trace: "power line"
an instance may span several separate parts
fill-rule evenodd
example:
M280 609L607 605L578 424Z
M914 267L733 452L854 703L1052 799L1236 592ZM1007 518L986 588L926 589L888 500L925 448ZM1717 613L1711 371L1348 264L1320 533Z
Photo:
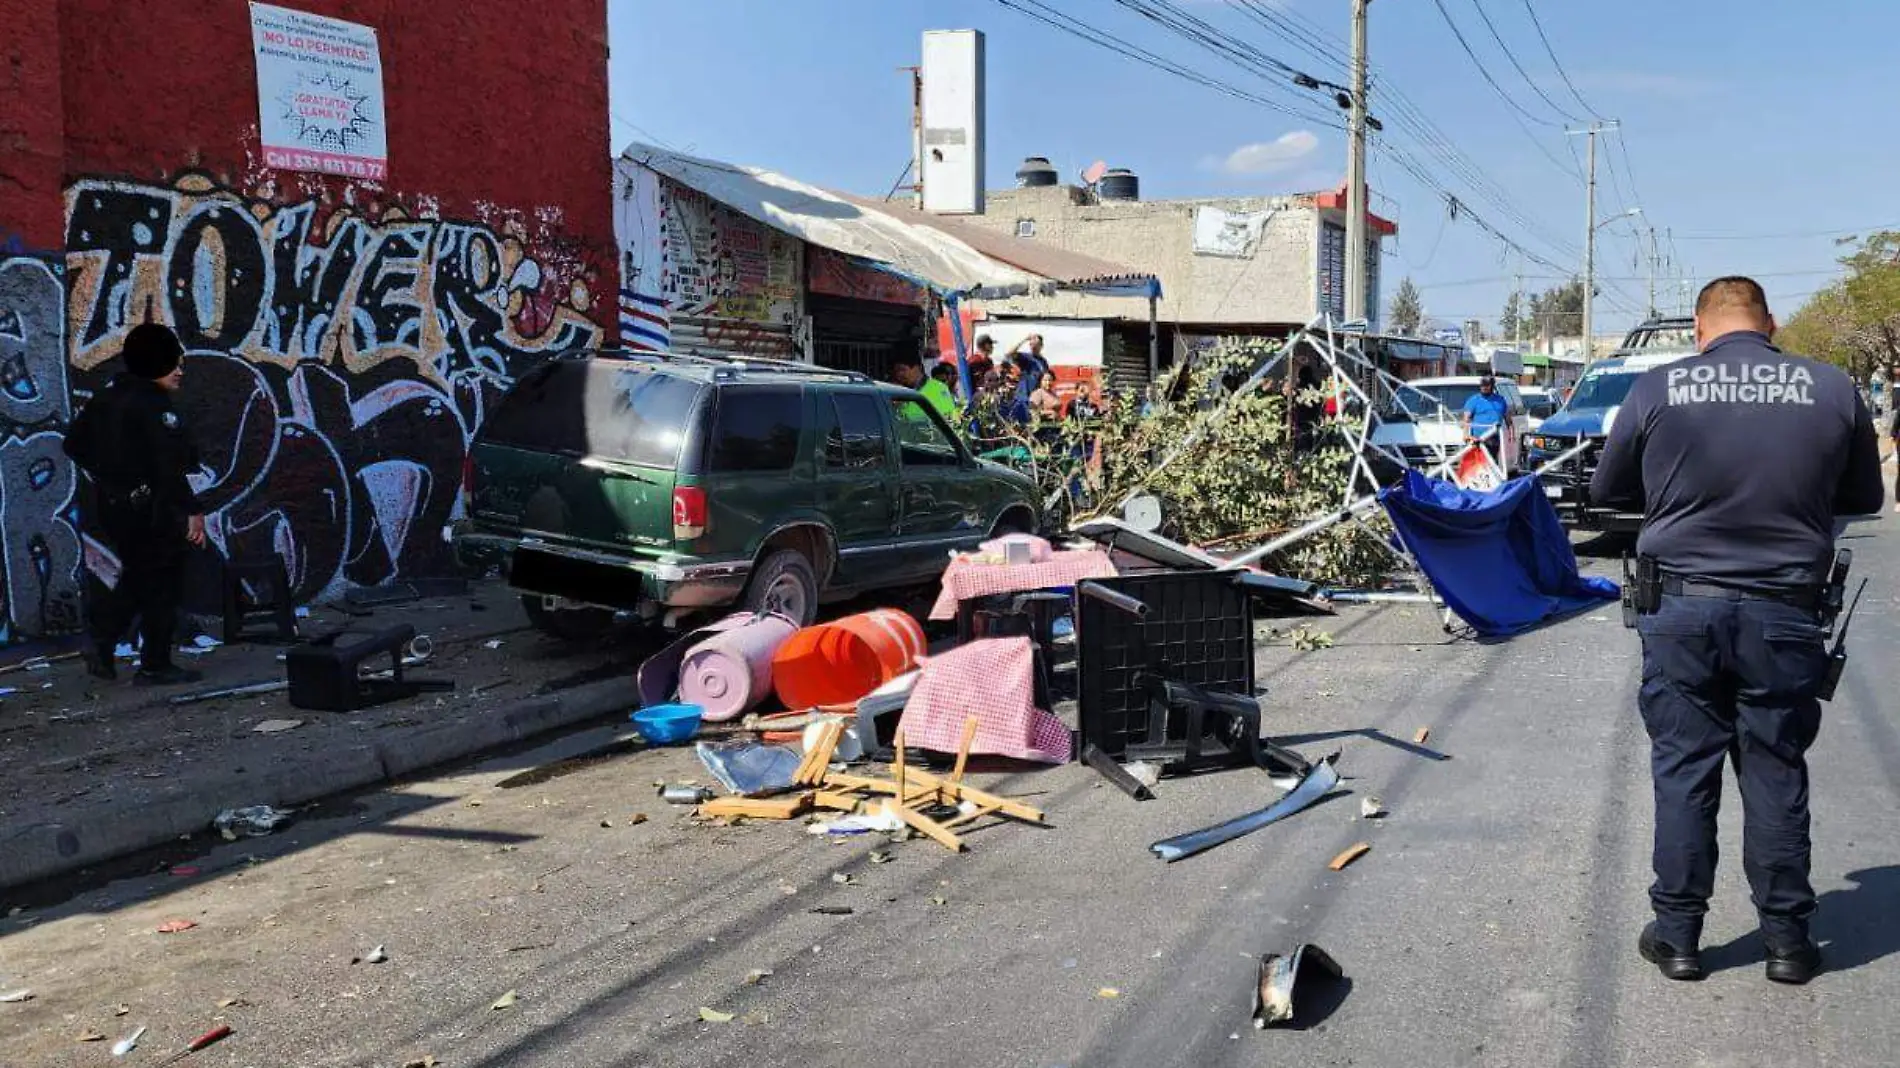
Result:
M1432 0L1433 4L1465 53L1487 83L1515 112L1534 122L1551 127L1561 127L1560 123L1536 116L1523 107L1505 91L1484 65L1441 0Z
M1566 121L1579 123L1583 121L1562 108L1531 78L1501 35L1480 0L1471 0L1473 6L1493 38L1516 71L1538 96Z
M1400 88L1378 79L1371 95L1397 133L1402 131L1415 140L1422 151L1436 158L1459 182L1501 214L1567 256L1578 255L1576 246L1564 239L1551 236L1518 207L1507 192L1488 177L1484 169L1463 153ZM1320 58L1333 67L1344 69L1344 42L1290 8L1275 8L1259 0L1232 0L1272 34ZM1566 170L1514 115L1514 120L1539 151L1559 169ZM1566 172L1581 181L1581 164Z
M1686 241L1748 241L1794 239L1828 237L1848 237L1871 233L1900 229L1900 222L1866 227L1802 232L1749 234L1723 233L1694 233L1674 234L1674 238Z
M1200 73L1074 18L1038 0L995 0L1002 6L1093 44L1235 99L1254 104L1328 128L1344 130L1344 125L1333 118L1299 110L1283 102L1241 89L1231 84Z
M1523 0L1524 5L1539 38L1554 67L1571 94L1591 117L1598 119L1604 118L1581 97L1558 58L1530 0Z

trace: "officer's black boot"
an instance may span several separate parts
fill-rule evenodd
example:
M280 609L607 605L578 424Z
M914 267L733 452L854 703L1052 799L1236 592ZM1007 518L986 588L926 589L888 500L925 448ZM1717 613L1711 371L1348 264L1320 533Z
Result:
M117 679L115 660L115 649L112 645L89 642L81 650L86 671L91 677L104 681L113 681Z
M1656 925L1653 921L1644 927L1639 938L1638 948L1643 959L1655 965L1666 978L1679 981L1690 981L1701 980L1705 974L1698 950L1693 944L1686 947L1672 946L1662 941L1657 934Z
M1781 942L1769 937L1767 947L1766 978L1773 982L1795 985L1805 984L1822 969L1822 955L1818 946L1810 939L1804 938L1795 942Z

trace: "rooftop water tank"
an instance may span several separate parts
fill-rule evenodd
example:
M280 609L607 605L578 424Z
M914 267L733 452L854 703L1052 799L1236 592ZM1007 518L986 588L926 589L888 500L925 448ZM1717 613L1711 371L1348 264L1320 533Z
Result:
M1058 184L1058 173L1046 157L1027 157L1015 174L1019 187L1024 188L1054 186Z
M1139 179L1135 173L1125 168L1113 168L1106 172L1097 185L1097 194L1101 201L1135 201L1139 199Z

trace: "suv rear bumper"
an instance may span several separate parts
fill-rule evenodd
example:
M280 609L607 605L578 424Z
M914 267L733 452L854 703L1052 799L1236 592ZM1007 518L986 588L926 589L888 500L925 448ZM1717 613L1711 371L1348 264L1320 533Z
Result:
M685 565L633 559L604 552L554 544L543 539L460 531L454 540L457 558L465 567L498 568L511 587L525 593L562 597L573 601L622 610L649 608L712 608L731 604L741 597L753 567L749 560Z

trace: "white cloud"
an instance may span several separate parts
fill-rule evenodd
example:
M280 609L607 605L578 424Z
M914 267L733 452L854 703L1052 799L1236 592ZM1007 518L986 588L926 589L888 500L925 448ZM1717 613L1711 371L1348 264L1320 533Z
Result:
M1229 175L1242 176L1264 176L1289 170L1313 153L1319 147L1319 138L1308 130L1297 130L1282 135L1272 141L1251 143L1236 148L1223 159L1212 161L1215 168Z

